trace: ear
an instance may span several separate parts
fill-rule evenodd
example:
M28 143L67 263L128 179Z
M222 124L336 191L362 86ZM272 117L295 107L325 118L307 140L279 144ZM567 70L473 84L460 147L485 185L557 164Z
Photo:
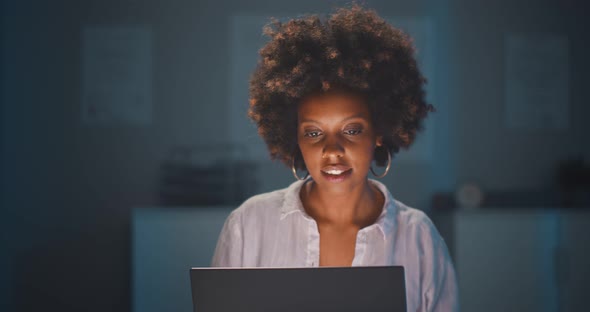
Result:
M379 147L383 145L383 136L377 136L376 139L376 146Z

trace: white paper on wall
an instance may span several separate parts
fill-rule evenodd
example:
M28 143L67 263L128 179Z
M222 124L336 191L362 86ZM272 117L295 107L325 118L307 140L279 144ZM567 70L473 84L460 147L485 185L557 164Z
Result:
M569 71L568 42L567 37L557 34L510 34L505 37L505 124L506 128L563 130L569 128Z
M83 58L82 74L83 78L81 112L82 123L88 125L149 125L152 120L152 48L151 31L143 27L111 27L92 26L83 28Z

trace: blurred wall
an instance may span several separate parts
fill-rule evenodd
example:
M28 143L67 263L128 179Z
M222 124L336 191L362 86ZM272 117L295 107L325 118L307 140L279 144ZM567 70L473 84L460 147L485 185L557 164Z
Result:
M343 1L154 1L78 1L70 0L48 1L2 1L2 170L2 209L0 213L2 252L0 256L0 311L27 311L47 306L66 311L128 311L130 307L130 217L132 208L156 205L157 167L170 148L179 145L227 141L228 21L231 14L282 15L329 11L332 5ZM423 1L366 1L383 16L432 16L436 37L435 75L438 113L434 163L430 164L410 163L395 165L385 180L394 195L406 203L427 210L431 191L450 190L458 183L475 179L488 189L535 188L550 185L555 163L564 158L590 154L587 135L590 129L583 119L589 112L585 97L590 49L584 33L589 23L582 20L581 1L475 1L461 0ZM145 127L86 127L80 121L81 76L81 30L84 25L149 25L153 31L153 123ZM544 131L525 132L505 129L503 123L503 34L510 32L558 32L567 34L570 40L570 129L558 132ZM265 159L261 161L262 192L288 185L292 180L290 171Z
M456 106L455 112L457 120L453 130L452 140L457 140L456 159L458 180L475 179L488 189L503 189L545 187L551 183L557 161L572 157L585 156L588 162L590 152L588 136L590 128L584 119L590 112L587 102L586 87L589 79L587 74L590 66L587 56L589 51L587 36L588 22L582 20L581 1L486 1L486 5L481 5L482 1L452 1L450 8L452 18L451 31L454 35L451 57L453 76L450 97ZM555 105L569 105L570 119L569 129L563 131L541 130L514 130L503 128L504 108L504 48L503 35L510 32L525 33L552 33L565 34L569 40L570 64L570 103L555 103Z

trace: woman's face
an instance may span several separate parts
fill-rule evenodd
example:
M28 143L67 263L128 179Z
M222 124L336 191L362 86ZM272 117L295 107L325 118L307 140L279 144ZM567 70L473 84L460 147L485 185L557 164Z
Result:
M368 106L358 97L345 94L326 94L308 98L298 106L298 142L306 167L313 179L320 187L337 191L347 191L353 187L365 183L376 145L381 146L381 137L377 136L371 122L371 117Z

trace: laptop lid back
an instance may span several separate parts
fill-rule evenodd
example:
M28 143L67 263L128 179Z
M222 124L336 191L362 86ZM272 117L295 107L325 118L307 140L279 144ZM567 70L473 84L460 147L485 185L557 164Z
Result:
M384 266L380 267L325 267L303 268L194 268L190 271L194 312L258 311L273 311L294 312L306 311L310 312L321 311L378 311L399 312L406 311L406 303L404 270L403 266Z

